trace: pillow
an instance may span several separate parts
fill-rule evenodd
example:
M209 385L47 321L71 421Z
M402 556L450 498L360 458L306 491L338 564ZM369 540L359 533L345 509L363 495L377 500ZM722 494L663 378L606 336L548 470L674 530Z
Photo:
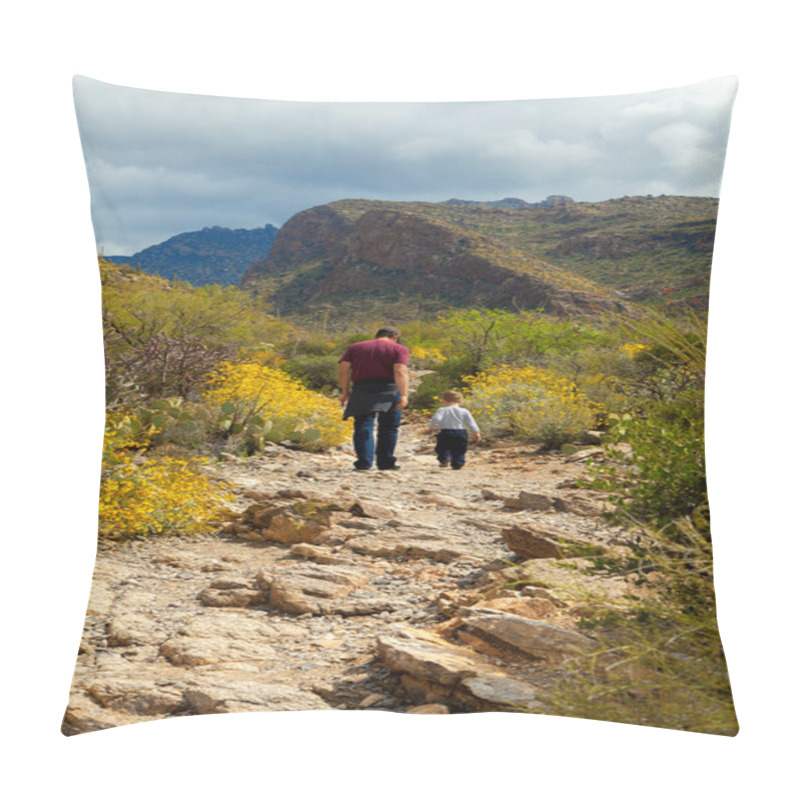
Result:
M75 105L90 187L103 293L107 412L101 479L98 551L85 628L62 732L67 735L175 716L272 710L383 709L412 715L495 711L580 717L735 736L737 724L715 611L703 437L705 325L719 190L736 81L732 77L638 95L532 101L433 103L300 103L186 95L127 88L76 76Z

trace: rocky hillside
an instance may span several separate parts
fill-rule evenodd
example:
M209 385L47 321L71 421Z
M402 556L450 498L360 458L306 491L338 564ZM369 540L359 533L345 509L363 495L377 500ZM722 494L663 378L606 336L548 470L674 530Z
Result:
M161 243L149 247L130 256L113 256L105 258L114 263L124 263L137 266L146 273L157 275L170 280L176 278L198 286L207 284L234 285L238 284L249 265L266 257L278 231L277 227L267 224L263 228L251 229L230 229L217 226L196 231L179 234Z
M242 286L269 291L280 310L290 312L327 305L342 314L390 306L394 317L415 316L447 306L483 306L527 309L540 307L553 314L579 315L622 310L626 302L666 297L705 305L718 202L710 198L638 197L595 203L574 203L568 198L554 198L539 205L513 202L477 203L453 200L442 203L400 203L348 200L309 209L294 216L283 226L267 258L253 264L243 276Z
M340 313L390 305L397 320L450 306L541 308L556 314L577 314L623 310L622 300L591 281L522 252L500 238L488 236L417 210L419 204L400 205L376 203L362 209L345 202L312 208L294 216L281 228L268 258L251 266L241 282L245 288L264 287L281 310L290 312L324 304L334 306Z

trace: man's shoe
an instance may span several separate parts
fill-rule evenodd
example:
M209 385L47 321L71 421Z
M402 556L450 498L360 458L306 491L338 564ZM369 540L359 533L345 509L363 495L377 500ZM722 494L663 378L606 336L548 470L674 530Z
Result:
M449 465L449 459L445 459L443 460L439 460L438 465L439 463L439 467L444 468L448 467Z
M398 465L397 464L387 467L378 467L378 469L382 471L391 470L399 470L402 468Z

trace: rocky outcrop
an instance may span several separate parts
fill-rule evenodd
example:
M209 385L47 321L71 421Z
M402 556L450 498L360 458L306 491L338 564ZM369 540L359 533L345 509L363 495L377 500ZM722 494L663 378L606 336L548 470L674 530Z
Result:
M248 288L277 277L285 279L270 299L285 310L317 303L330 303L337 298L374 297L389 299L400 297L439 298L448 305L542 309L555 314L592 314L626 309L624 303L612 294L576 288L589 283L498 241L424 215L375 204L355 219L334 206L322 206L302 212L284 224L266 260L252 264L241 284Z

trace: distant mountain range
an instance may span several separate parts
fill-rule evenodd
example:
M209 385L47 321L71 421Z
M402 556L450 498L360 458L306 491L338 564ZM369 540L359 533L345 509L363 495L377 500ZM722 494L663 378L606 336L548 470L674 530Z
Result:
M103 256L110 262L137 266L145 272L166 278L183 280L195 285L215 284L226 285L237 285L250 264L266 257L279 229L267 223L263 228L251 229L232 229L216 226L176 235L161 243L149 247L131 256Z
M107 257L109 261L137 266L144 272L195 284L237 285L268 294L276 309L286 314L313 316L323 307L334 316L387 312L399 321L455 306L542 308L554 314L577 315L619 310L631 302L680 302L706 309L718 202L715 198L663 196L629 197L600 202L575 202L567 196L552 196L537 204L511 197L496 201L449 200L439 203L344 200L308 209L293 216L280 230L271 225L252 230L216 227L180 234L128 257Z
M713 198L663 196L626 198L594 203L572 202L567 198L544 204L529 204L511 199L489 204L454 200L438 203L343 200L303 211L284 223L266 259L254 263L243 276L242 287L266 292L278 309L287 314L314 314L323 306L335 317L391 310L393 319L414 318L451 306L478 306L544 310L558 315L581 315L623 310L632 301L687 302L699 309L706 307L718 201Z

